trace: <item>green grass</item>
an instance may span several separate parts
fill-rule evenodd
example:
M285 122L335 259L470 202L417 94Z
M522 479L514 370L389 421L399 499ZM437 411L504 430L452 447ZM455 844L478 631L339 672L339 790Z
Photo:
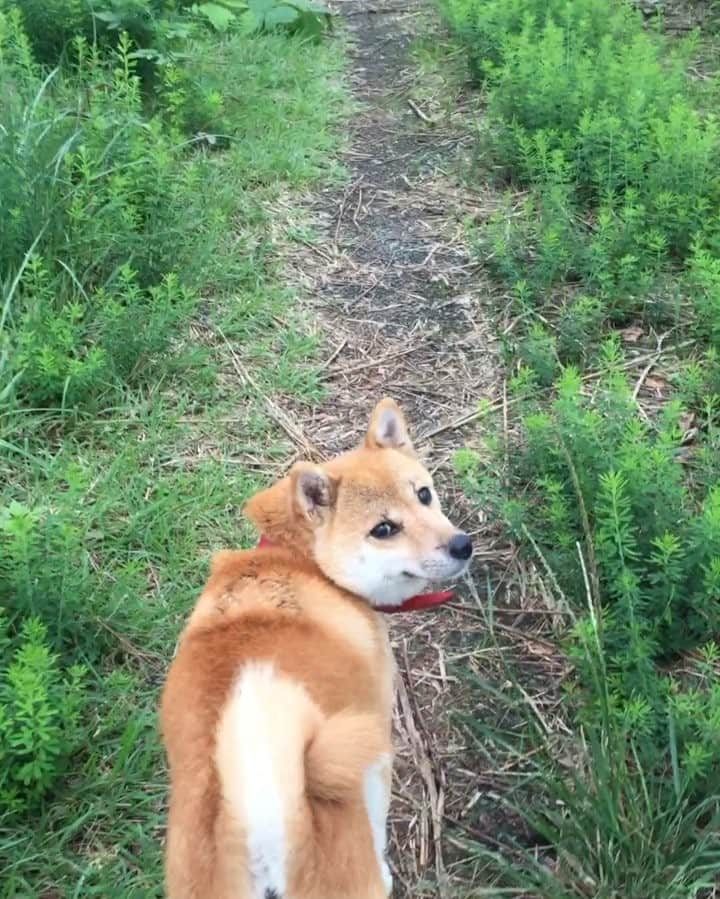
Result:
M601 633L597 630L587 634L593 645L584 646L586 657L594 659L595 695L601 709L593 722L577 726L571 734L558 732L551 726L556 697L546 686L534 701L528 697L535 689L513 661L513 647L495 645L504 660L499 682L484 680L470 670L457 672L474 686L492 712L483 719L464 715L465 728L477 753L493 771L502 758L500 801L509 814L525 820L534 849L508 832L497 831L499 848L467 841L467 860L486 871L488 896L530 896L545 899L627 899L682 899L713 896L720 867L720 808L714 795L701 799L685 790L679 768L670 783L661 779L640 760L644 750L641 730L632 714L618 720L614 696L602 663ZM664 738L668 753L676 758L679 752L675 730L666 724Z
M0 856L6 858L3 896L38 895L52 886L63 895L161 895L160 850L166 788L156 729L155 708L163 676L179 628L203 581L209 551L220 546L241 544L249 537L240 519L240 505L259 480L217 459L179 467L165 466L188 436L165 418L178 412L154 402L150 408L128 404L127 412L138 416L135 428L107 422L99 430L100 444L110 438L121 448L117 454L106 446L69 440L25 493L27 503L40 504L65 487L68 465L85 481L67 509L58 504L55 513L77 528L76 556L49 560L59 600L78 601L69 630L83 627L77 636L86 651L72 651L90 667L91 685L86 712L85 750L73 759L68 771L39 814L20 826L12 820L0 837Z
M0 777L0 897L162 897L162 844L167 786L156 721L157 699L179 630L204 582L212 550L246 544L253 538L240 513L244 500L283 463L290 449L268 416L262 397L239 381L228 342L267 396L291 396L295 402L313 402L322 395L315 337L297 307L297 297L282 285L272 241L284 229L272 200L286 199L315 181L341 178L335 158L346 100L341 49L330 43L313 44L282 36L212 38L194 45L201 77L220 86L229 138L223 148L179 157L165 175L175 185L182 169L193 170L188 184L201 210L182 222L183 246L192 264L193 240L203 264L190 266L194 302L174 319L165 344L141 370L101 386L91 379L92 403L79 392L71 403L18 394L0 410L3 561L0 565L0 600L16 623L32 613L49 623L51 646L63 665L80 662L87 667L81 719L81 749L62 762L59 774L40 802L23 812L13 812ZM43 222L37 219L27 233L37 233ZM143 328L142 318L134 318L132 329ZM170 142L185 139L170 130Z
M507 196L487 222L469 225L469 237L503 295L507 400L502 417L485 410L481 452L461 452L456 461L468 493L503 522L541 595L573 621L557 638L571 670L557 707L566 733L540 726L519 684L509 710L500 691L490 722L466 722L480 749L508 755L510 765L526 760L522 776L509 792L512 804L539 837L537 854L509 841L492 859L501 890L519 889L546 899L580 897L670 899L706 897L717 884L720 856L716 836L720 794L717 586L720 582L720 507L718 355L718 234L720 137L715 116L718 78L696 79L689 64L698 47L693 40L670 40L623 1L442 0L441 7L483 98L473 157L464 175L473 182L492 183Z

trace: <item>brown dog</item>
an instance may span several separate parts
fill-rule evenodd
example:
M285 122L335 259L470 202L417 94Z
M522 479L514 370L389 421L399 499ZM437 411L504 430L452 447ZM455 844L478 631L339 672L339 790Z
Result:
M457 531L442 513L428 473L415 456L401 411L386 399L375 408L363 447L322 465L295 464L288 477L251 499L246 513L273 546L249 551L221 552L214 559L210 578L186 627L163 693L161 716L172 786L167 843L167 883L169 899L384 899L392 889L385 856L387 816L390 792L393 665L385 622L373 607L397 607L431 581L458 575L466 568L472 549L468 536Z

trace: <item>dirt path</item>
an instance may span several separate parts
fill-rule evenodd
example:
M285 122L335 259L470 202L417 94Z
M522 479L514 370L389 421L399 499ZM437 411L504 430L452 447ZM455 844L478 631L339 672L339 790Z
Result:
M480 542L476 566L496 560L497 555L478 512L467 505L452 481L451 456L471 435L462 424L483 397L497 396L501 388L481 273L464 240L463 219L474 211L472 198L451 177L455 157L468 132L430 121L418 102L418 71L410 51L414 38L437 26L426 3L416 0L398 7L387 0L371 3L348 0L334 4L349 26L353 92L360 107L352 122L350 146L345 161L351 173L346 189L313 197L308 211L322 237L287 260L312 303L327 344L329 399L301 424L304 434L322 456L342 451L359 440L370 406L385 393L400 401L412 424L418 446L429 461L451 516ZM455 659L482 628L480 617L467 611L478 603L461 585L457 604L441 611L393 618L392 638L402 677L396 723L398 755L392 822L395 897L457 896L461 882L453 867L454 845L448 822L462 817L478 786L460 734L453 729L448 711L459 707L461 686L449 672Z

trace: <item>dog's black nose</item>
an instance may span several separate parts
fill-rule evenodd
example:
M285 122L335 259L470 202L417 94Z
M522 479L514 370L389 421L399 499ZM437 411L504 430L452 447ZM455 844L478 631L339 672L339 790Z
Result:
M472 541L468 534L460 532L451 539L448 545L448 552L451 557L458 560L466 560L470 558L473 550Z

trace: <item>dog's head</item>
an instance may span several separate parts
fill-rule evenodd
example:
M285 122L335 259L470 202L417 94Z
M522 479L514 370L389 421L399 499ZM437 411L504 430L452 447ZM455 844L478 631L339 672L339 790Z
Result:
M376 605L397 605L422 591L429 582L456 577L467 568L473 547L469 536L455 528L442 512L430 475L416 457L401 410L391 399L385 399L375 407L363 446L321 465L297 463L285 479L252 498L245 509L250 520L271 540L312 558L329 580Z

